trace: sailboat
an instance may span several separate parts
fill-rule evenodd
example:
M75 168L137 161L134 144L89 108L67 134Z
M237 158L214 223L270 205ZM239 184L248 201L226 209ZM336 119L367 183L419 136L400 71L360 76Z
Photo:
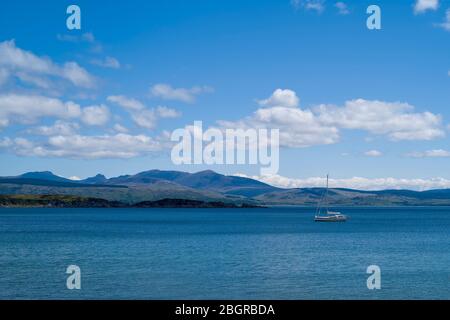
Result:
M328 201L329 178L329 175L327 175L326 188L326 190L323 196L319 202L316 212L315 218L315 222L346 222L348 218L347 216L339 212L334 212L329 210ZM322 205L323 201L325 204L323 209ZM325 211L324 215L321 211ZM321 210L324 209L326 210Z

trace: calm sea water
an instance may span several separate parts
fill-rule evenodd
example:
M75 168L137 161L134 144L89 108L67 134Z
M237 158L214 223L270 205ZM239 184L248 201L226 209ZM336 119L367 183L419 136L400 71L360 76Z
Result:
M78 299L83 298L118 299L450 299L450 208L345 208L341 210L351 216L351 221L341 224L322 224L313 222L314 209L298 208L232 209L0 209L0 299ZM81 269L82 290L67 290L66 285L66 267L76 263ZM370 291L366 285L366 267L374 264L381 267L382 290Z

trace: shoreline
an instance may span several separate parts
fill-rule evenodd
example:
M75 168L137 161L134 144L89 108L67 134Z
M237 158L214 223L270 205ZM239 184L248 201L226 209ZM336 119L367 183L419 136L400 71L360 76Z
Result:
M133 204L116 201L111 201L99 198L84 197L61 195L0 195L0 208L237 208L263 208L263 206L256 205L249 203L236 203L217 201L209 201L185 199L166 198L153 201L144 201Z

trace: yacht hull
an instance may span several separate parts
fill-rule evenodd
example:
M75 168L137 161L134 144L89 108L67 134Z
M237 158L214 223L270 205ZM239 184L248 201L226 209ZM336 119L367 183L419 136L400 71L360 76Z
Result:
M316 216L315 218L315 222L345 222L347 221L347 217L345 216Z

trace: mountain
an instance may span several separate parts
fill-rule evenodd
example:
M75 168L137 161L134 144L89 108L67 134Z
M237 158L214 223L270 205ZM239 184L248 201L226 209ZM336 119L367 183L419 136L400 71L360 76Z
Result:
M171 171L151 170L132 175L126 175L108 179L103 176L96 181L96 179L100 175L79 182L85 183L115 185L137 186L148 185L163 182L198 190L206 190L224 194L248 197L253 197L264 193L276 191L280 189L252 179L233 176L227 176L208 170L195 173L191 173L176 171Z
M56 175L49 171L44 171L42 172L31 172L25 173L16 177L16 178L21 179L25 179L44 180L48 181L67 182L72 182L72 180L61 177Z
M273 192L281 189L269 185L253 179L233 176L225 176L209 170L183 176L174 181L182 185L197 189L206 189L220 191L229 194L240 195L248 197L252 197L269 192Z
M97 187L102 186L100 182L91 185L89 184L83 183L83 181L76 181L61 177L56 175L49 171L44 171L42 172L30 172L17 176L0 177L0 184L25 185L42 186L51 187L71 187L76 188L88 186L95 186ZM121 187L119 186L110 186L113 187Z
M79 180L78 182L80 183L89 184L103 184L107 182L107 178L103 175L101 174L97 174L96 176L88 178L83 180Z
M126 175L113 178L109 179L107 183L110 184L136 185L143 184L150 184L155 183L159 181L164 181L173 182L179 178L190 174L185 172L173 171L169 171L151 170L132 175Z
M58 195L97 198L129 204L166 199L180 199L196 201L267 205L295 205L316 206L324 193L325 188L303 188L287 189L277 188L253 179L241 177L223 175L210 170L193 173L177 171L150 170L131 175L126 175L108 178L101 174L79 181L74 181L55 175L49 171L39 172L31 172L12 177L0 177L0 195ZM395 190L365 191L339 188L329 189L329 202L331 206L380 206L437 205L450 206L450 189L432 190L422 192L407 190Z

